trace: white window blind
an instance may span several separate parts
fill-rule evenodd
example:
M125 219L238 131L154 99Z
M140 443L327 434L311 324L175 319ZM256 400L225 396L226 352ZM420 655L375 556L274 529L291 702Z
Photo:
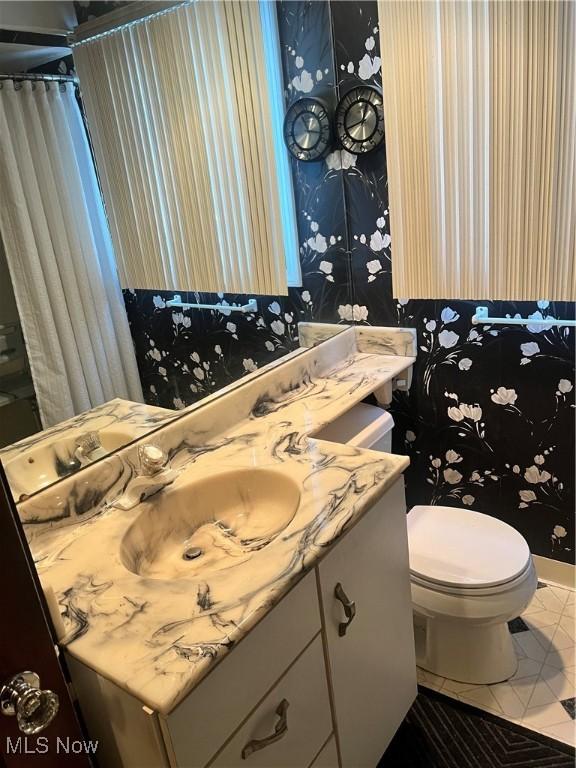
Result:
M405 0L401 2L379 0L393 258L393 295L420 298L553 299L576 300L576 3L551 0Z
M281 140L283 111L280 56L274 2L193 2L75 44L74 55L115 247L121 282L123 287L285 295L288 281L297 285L300 279L295 214L289 161Z

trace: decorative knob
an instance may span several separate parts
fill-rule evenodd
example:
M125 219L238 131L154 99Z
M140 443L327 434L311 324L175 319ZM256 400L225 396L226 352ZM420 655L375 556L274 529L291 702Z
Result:
M158 447L152 444L140 445L138 450L142 474L152 476L161 471L166 465L168 461L168 457L165 451Z
M59 698L53 691L40 689L40 678L35 672L25 671L14 676L0 688L0 711L7 716L16 716L19 729L26 735L32 735L43 731L53 720L59 709Z

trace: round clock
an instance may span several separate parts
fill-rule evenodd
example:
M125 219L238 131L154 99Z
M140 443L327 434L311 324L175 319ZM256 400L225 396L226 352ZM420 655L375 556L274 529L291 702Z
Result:
M332 138L329 115L322 102L314 98L301 98L290 106L285 117L283 130L285 143L291 154L300 161L313 161L322 158L330 147Z
M337 135L343 147L350 152L356 154L366 153L378 147L384 140L384 125L383 102L382 96L379 90L370 86L357 86L348 91L341 99L337 107L335 118Z

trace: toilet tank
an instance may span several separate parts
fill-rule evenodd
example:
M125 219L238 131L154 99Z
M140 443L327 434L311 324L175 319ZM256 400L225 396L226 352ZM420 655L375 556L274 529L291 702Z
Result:
M359 403L313 436L314 438L390 453L392 441L392 431L394 424L393 418L390 413L376 406Z

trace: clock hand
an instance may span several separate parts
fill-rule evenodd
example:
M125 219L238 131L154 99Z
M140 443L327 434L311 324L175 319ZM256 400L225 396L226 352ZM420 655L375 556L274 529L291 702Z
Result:
M363 124L366 122L366 117L363 117L361 120L352 124L347 125L347 128L350 129Z

